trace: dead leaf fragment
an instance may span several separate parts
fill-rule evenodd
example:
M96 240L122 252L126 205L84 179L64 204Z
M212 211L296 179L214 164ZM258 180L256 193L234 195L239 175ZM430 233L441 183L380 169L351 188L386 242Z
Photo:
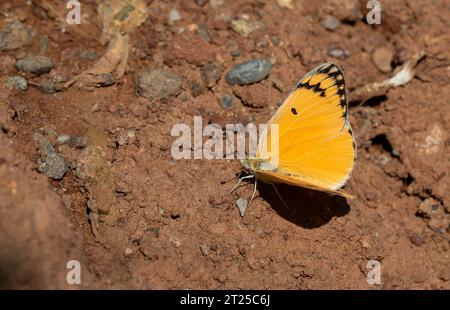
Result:
M426 56L423 51L415 55L396 71L396 73L390 78L381 82L376 82L370 83L355 89L354 91L349 94L349 102L358 102L365 101L371 98L384 95L389 89L397 87L406 84L411 81L414 77L416 73L416 67L421 60Z
M125 71L128 57L128 42L129 38L128 34L118 34L114 40L110 43L107 51L94 65L94 66L82 72L82 73L75 77L65 84L66 88L71 86L72 84L77 83L78 88L82 88L87 89L95 87L108 86L112 84L121 77L122 77Z

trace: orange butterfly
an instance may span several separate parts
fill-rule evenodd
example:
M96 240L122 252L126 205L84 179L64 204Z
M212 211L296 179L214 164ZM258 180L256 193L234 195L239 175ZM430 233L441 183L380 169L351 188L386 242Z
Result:
M281 183L308 188L342 196L352 199L352 196L339 190L349 179L356 160L356 147L348 117L348 104L346 96L345 80L341 69L333 63L324 63L304 76L297 84L281 106L268 122L267 135L262 135L265 140L258 143L258 150L255 158L241 160L241 166L252 174L244 178L253 177L268 183ZM268 145L269 154L272 136L270 124L278 124L278 158L276 167L272 163L272 158L263 157L262 145Z

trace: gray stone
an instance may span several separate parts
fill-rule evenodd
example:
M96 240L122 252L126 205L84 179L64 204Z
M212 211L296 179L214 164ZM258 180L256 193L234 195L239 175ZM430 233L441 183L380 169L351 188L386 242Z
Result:
M232 57L236 58L240 56L241 54L239 50L232 50L230 53Z
M17 20L13 20L6 25L2 32L0 32L0 51L7 51L17 49L21 47L25 46L31 43L32 38L32 34L31 30L19 21Z
M38 166L37 168L38 172L47 174L51 179L58 180L62 179L67 172L68 167L63 157L57 154L53 146L49 141L49 140L41 135L36 136L39 151L40 153L40 157L37 162Z
M58 144L66 144L69 140L71 138L70 136L66 134L61 134L63 135L59 135L56 140Z
M84 51L81 55L81 58L91 61L94 61L97 57L97 56L96 52L91 50L86 50L88 51Z
M28 56L16 62L16 68L20 71L31 73L38 75L42 75L41 74L50 72L53 67L53 63L51 59L45 56Z
M336 47L332 47L327 50L327 55L334 58L342 60L344 60L350 57L350 53L347 49Z
M147 72L143 72L137 75L135 82L136 90L136 94L147 98L151 100L162 99L166 99L179 94L181 92L182 78L176 74L171 72L157 69Z
M243 217L245 213L248 206L248 202L247 200L243 198L239 198L236 203L237 206L239 210L241 217Z
M233 104L233 96L228 95L224 95L220 100L219 102L222 107L226 109L231 107Z
M20 76L10 76L6 81L6 86L11 89L15 89L18 90L23 91L27 90L28 87L26 79Z
M101 78L100 85L103 87L107 87L113 85L116 81L113 75L114 74L107 72L109 73L106 73L100 74L100 80Z
M179 12L177 11L179 10L173 9L169 12L169 21L171 22L175 22L181 20L181 16Z
M333 16L329 15L328 15L321 21L321 25L326 29L332 31L336 30L340 25L341 23L339 19Z
M243 85L252 84L260 81L267 77L271 69L272 64L269 60L265 59L256 59L241 63L236 65L227 73L226 78L227 83L231 85L236 85L234 84Z

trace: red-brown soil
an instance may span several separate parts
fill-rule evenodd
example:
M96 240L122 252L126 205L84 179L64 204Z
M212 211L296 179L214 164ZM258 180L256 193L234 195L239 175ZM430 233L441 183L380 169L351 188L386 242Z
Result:
M99 58L107 48L99 42L101 31L95 1L82 1L82 24L69 26L26 1L4 1L0 5L0 31L12 19L18 19L33 31L32 43L0 54L0 288L100 288L189 289L245 288L290 289L450 288L450 104L450 36L450 9L448 1L384 1L381 24L372 26L355 16L354 1L295 1L292 9L280 7L276 1L226 1L216 7L207 2L202 7L195 1L149 1L146 22L130 33L129 57L126 72L114 85L86 91L73 86L53 94L44 94L31 83L25 92L8 89L4 83L9 76L20 75L35 83L55 74L75 76L94 63L80 56L87 50L94 50ZM253 188L251 182L229 195L240 167L238 160L173 160L171 154L171 127L178 123L192 124L193 116L201 115L205 121L232 123L236 121L262 123L266 122L300 76L324 61L332 61L340 65L345 74L349 93L357 87L389 78L393 73L381 73L372 62L372 53L379 47L386 47L395 52L393 63L395 68L423 49L426 55L415 78L405 85L389 90L384 96L351 105L350 120L356 136L358 160L351 178L344 189L356 199L347 200L312 191L283 186L279 189L291 208L287 211L269 185L259 184L257 197L242 218L235 204L239 197L250 198ZM172 71L182 77L181 91L170 99L151 100L135 95L135 78L139 72L156 68ZM47 135L71 168L61 181L52 180L36 171L38 155L34 135L39 132ZM229 86L224 76L234 64L254 58L267 58L274 63L268 78L252 86ZM18 72L13 66L17 59L38 54L50 57L56 65L52 72L38 76ZM75 175L76 166L92 160L96 149L101 172L93 186ZM201 66L212 61L222 64L224 69L217 84L208 89L200 77ZM105 212L99 215L98 238L94 238L88 217L88 186ZM230 22L244 15L265 25L245 37L232 30ZM88 148L80 149L58 144L49 132L88 137ZM67 260L78 259L82 267L82 286L72 286L65 283ZM368 285L366 264L371 258L381 262L381 285ZM341 19L341 25L333 31L324 29L320 22L327 14ZM331 47L347 49L348 59L335 59L326 54ZM238 94L231 109L222 109L218 100L228 94ZM118 136L129 129L136 129L137 136L119 146ZM181 19L171 25L167 20L172 8L178 9ZM192 23L208 31L209 42L198 36ZM59 1L48 1L64 15L67 9ZM240 56L234 59L230 52L240 50Z

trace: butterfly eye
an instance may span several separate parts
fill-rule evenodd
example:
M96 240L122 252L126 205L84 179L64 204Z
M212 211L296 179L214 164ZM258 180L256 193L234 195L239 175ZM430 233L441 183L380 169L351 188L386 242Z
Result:
M295 115L299 114L298 113L296 109L295 108L291 108L291 112Z

